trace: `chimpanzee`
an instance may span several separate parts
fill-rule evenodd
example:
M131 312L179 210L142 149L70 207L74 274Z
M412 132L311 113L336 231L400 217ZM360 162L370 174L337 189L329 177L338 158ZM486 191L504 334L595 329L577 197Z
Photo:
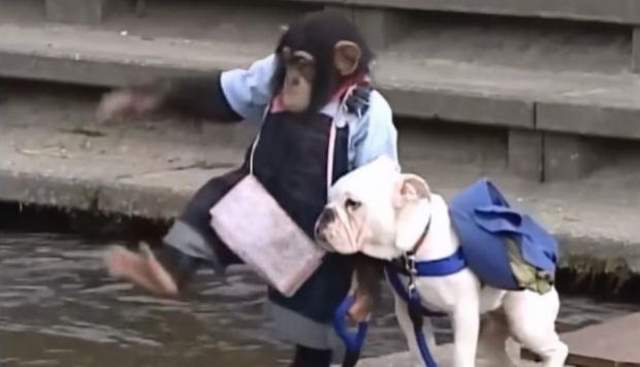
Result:
M209 120L233 122L245 120L261 125L260 139L255 149L254 174L281 206L306 233L313 239L315 222L326 202L328 160L333 160L333 181L346 173L385 154L397 161L397 133L392 120L392 110L380 93L373 89L369 77L373 54L354 24L337 13L325 11L308 14L288 27L273 54L252 64L249 68L225 71L209 78L171 79L115 91L105 96L99 108L99 116L104 119L134 117L166 109ZM213 178L196 193L163 240L163 245L153 251L143 246L141 254L118 247L110 252L105 261L112 275L126 279L159 294L176 295L199 266L208 265L219 271L240 261L224 244L210 226L210 208L242 178L249 173L249 152L243 166L220 177ZM377 268L361 258L328 254L321 266L293 297L287 298L270 288L270 309L277 335L295 344L296 350L293 366L329 366L338 341L330 324L335 310L349 291L354 267L367 288L361 294L377 293L371 279L377 278ZM362 317L363 302L358 302L352 311L356 318ZM329 156L329 143L334 138L333 156Z

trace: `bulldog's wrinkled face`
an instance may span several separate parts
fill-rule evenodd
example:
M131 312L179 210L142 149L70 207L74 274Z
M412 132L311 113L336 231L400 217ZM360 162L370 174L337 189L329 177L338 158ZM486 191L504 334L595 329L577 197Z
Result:
M357 169L338 180L329 192L328 203L316 223L316 239L319 245L327 250L345 254L363 253L369 256L381 259L389 259L394 258L411 249L422 232L429 218L430 192L426 182L418 176L410 174L401 174L396 164L389 158L383 157Z

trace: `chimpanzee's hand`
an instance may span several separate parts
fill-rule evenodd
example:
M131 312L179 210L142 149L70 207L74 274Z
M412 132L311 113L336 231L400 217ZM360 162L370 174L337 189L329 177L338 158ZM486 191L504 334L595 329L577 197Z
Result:
M355 323L363 322L368 320L373 310L373 301L372 296L361 290L357 290L354 295L355 297L355 302L348 312L348 315L351 321Z
M161 104L162 98L159 94L146 90L140 89L121 89L109 93L103 96L97 110L97 118L99 122L106 122L121 119L137 119L145 116L153 112L159 108Z

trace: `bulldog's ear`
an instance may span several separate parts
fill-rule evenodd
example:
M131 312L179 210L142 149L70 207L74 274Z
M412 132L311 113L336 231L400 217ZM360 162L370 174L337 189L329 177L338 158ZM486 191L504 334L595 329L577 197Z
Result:
M394 200L394 204L396 208L396 247L404 252L410 251L415 247L416 241L424 229L429 218L428 212L430 204L431 192L429 187L425 180L419 176L412 174L403 174L397 185Z
M397 208L403 208L406 204L424 199L430 199L431 195L430 189L426 181L419 176L414 174L403 174L396 186L394 197L394 206Z

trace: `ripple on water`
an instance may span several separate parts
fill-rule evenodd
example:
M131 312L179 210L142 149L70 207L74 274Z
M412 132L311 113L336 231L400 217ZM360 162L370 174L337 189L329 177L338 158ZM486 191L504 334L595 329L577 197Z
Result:
M151 365L159 367L221 365L229 367L272 364L286 365L290 354L288 347L273 339L269 332L269 323L262 310L265 300L265 286L245 267L232 267L224 280L213 276L209 270L203 270L196 279L194 291L180 299L162 299L150 296L127 284L116 282L109 278L102 267L101 260L106 243L89 243L75 236L48 234L18 234L0 233L0 346L0 366L69 366L110 367L116 365ZM373 321L365 355L373 355L394 352L405 348L404 338L395 324L390 294L385 294L383 309ZM601 321L606 318L628 313L633 307L619 304L599 304L585 298L565 298L560 321L574 327ZM442 339L451 338L447 322L438 321L434 326Z

